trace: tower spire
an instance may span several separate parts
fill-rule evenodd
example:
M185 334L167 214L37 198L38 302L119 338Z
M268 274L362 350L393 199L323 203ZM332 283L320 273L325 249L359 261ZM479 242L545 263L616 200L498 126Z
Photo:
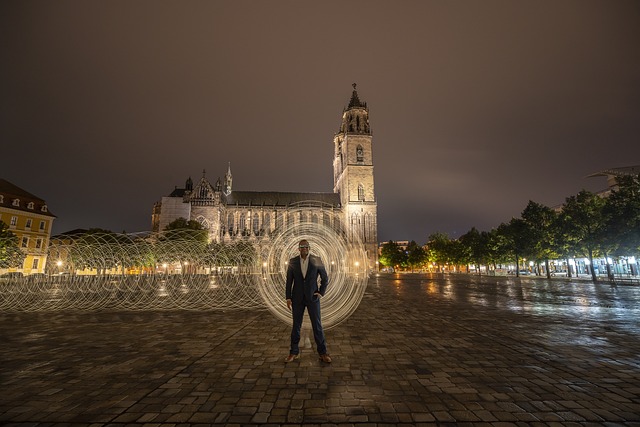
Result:
M356 108L365 108L366 110L366 103L361 102L359 99L358 94L356 89L357 85L358 84L354 83L352 84L353 88L352 96L347 109Z
M228 165L228 170L224 178L224 193L227 197L232 191L232 177L230 165L230 161Z

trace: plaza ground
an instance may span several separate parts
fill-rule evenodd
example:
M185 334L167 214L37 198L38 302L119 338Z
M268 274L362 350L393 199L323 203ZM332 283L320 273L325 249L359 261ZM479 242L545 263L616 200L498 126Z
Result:
M372 277L360 306L348 320L325 332L333 364L322 364L311 348L304 348L300 360L285 365L290 327L265 310L97 312L0 312L0 424L12 426L172 426L269 424L274 425L466 425L489 426L530 425L617 425L640 426L640 287L527 278L481 278L463 275L388 274Z

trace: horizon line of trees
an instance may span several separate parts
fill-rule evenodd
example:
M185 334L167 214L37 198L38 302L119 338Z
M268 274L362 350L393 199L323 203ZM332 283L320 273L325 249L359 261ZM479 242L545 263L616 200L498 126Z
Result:
M606 197L584 190L573 196L567 197L561 208L556 210L530 200L520 216L487 231L479 231L474 227L456 239L450 238L446 233L438 232L430 234L424 247L411 240L405 251L392 240L382 245L379 260L380 264L387 267L399 267L412 270L420 269L427 264L435 264L441 272L445 265L473 265L479 274L481 265L495 270L498 265L515 263L517 276L523 259L534 261L538 267L544 264L546 275L550 278L550 261L561 259L565 260L568 268L570 258L589 258L589 271L594 282L598 280L592 263L594 258L615 259L624 256L637 255L640 251L640 177L635 175L617 177L618 186ZM613 274L610 263L606 261L607 275L612 280ZM571 269L567 268L567 276L571 277Z

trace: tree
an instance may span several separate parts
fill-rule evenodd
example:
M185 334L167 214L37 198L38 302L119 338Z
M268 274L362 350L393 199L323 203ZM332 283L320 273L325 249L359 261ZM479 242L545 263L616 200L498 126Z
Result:
M411 241L407 247L406 254L407 252L407 263L413 273L414 267L421 267L427 260L425 251L423 247L419 245L414 241Z
M537 262L544 261L547 278L550 278L549 260L557 258L558 254L554 249L554 241L556 218L557 215L553 209L530 200L528 204L521 214L521 216L527 228L526 232L529 240L528 245L530 250L530 254Z
M26 255L19 247L18 237L14 233L10 231L8 225L1 221L0 222L0 268L16 268L21 266Z
M428 261L435 262L438 266L439 271L442 272L444 265L454 262L455 256L453 249L454 244L447 234L441 232L437 232L430 235L428 238L426 254Z
M406 254L398 244L390 240L390 241L382 245L381 249L381 253L379 261L382 265L389 267L396 267L401 266L406 264Z
M528 233L529 229L525 221L520 218L514 218L508 223L503 223L497 228L497 232L500 237L502 246L502 251L508 256L514 259L516 267L516 276L519 277L520 265L520 261L527 252L531 245Z
M164 237L171 239L180 239L186 235L206 243L208 239L208 233L198 221L192 220L188 220L182 217L180 217L167 225L164 230Z
M597 195L583 189L578 195L567 198L561 213L563 225L567 233L570 248L576 253L588 256L590 264L590 270L593 282L597 281L593 260L594 255L601 251L603 232L605 228L604 214L603 209L605 200Z
M464 264L475 264L479 275L481 274L480 270L480 266L486 264L486 247L487 235L480 232L474 226L472 229L460 237L459 241L464 249Z
M603 213L605 224L605 229L604 238L610 253L616 256L631 254L638 254L640 247L640 178L636 176L617 177L618 188L613 190L609 196L605 201L603 208Z

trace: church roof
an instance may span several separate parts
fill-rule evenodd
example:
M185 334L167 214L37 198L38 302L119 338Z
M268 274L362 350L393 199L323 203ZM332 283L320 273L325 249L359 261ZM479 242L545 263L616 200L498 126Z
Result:
M307 203L317 205L317 204L328 205L335 208L340 207L340 195L337 193L321 193L299 192L269 192L247 191L234 191L226 197L226 205L251 206L275 206L284 207L297 204L303 204Z
M186 191L186 189L182 188L178 188L176 187L171 193L168 197L183 197Z

